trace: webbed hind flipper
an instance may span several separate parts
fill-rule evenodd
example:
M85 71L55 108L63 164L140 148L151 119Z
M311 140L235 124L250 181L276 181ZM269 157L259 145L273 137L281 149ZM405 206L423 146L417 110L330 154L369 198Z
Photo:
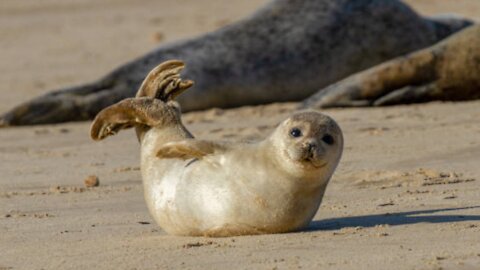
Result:
M156 98L166 102L173 100L182 93L193 85L193 81L189 80L182 80L179 73L184 69L185 65L182 61L176 60L170 60L162 63L150 71L137 92L136 97L147 97Z
M142 125L151 127L158 126L175 125L179 120L179 114L176 107L157 99L144 97L142 98L129 98L102 110L95 118L91 127L91 138L95 140L101 140L110 135L116 134L119 130L129 128L138 125Z
M129 128L134 126L141 127L143 131L150 127L172 125L181 123L180 118L180 109L174 99L183 92L193 85L193 81L181 79L179 73L184 67L184 63L177 60L171 60L162 63L152 70L149 73L143 82L135 98L128 98L121 101L104 109L98 113L93 122L91 128L91 137L95 140L100 140L110 135L116 134L119 130ZM137 136L144 132L137 131Z

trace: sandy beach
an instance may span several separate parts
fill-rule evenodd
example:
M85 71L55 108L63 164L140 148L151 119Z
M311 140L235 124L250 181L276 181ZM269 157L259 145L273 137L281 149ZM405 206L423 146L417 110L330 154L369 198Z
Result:
M328 109L323 112L335 118L344 131L345 143L343 158L331 181L322 204L309 228L302 232L272 235L219 238L176 237L165 234L150 217L144 201L139 168L139 146L133 131L127 131L101 142L94 142L89 137L90 122L0 129L0 269L367 269L480 269L480 101L444 102L376 108ZM12 106L49 90L96 79L115 67L164 43L201 34L242 18L266 2L262 0L239 1L203 0L152 0L140 1L126 0L43 0L1 0L0 5L0 113ZM198 138L234 140L258 140L268 135L278 123L294 111L295 102L224 110L216 109L184 114L184 122ZM480 21L480 0L407 0L421 14L456 13ZM99 176L99 187L85 188L84 179L91 175Z

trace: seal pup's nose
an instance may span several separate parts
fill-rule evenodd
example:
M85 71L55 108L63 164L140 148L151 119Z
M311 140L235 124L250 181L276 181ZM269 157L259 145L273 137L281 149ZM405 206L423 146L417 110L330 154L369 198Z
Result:
M312 141L308 141L304 143L304 146L306 158L311 158L315 155L314 154L318 147L317 143Z
M307 148L309 152L313 152L317 147L316 143L315 143L309 142L311 143L307 143Z

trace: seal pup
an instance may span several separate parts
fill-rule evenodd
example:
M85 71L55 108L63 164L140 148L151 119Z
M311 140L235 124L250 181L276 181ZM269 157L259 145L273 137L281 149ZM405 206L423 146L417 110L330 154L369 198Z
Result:
M318 209L328 182L340 159L343 148L342 131L332 118L315 111L305 111L296 113L281 123L269 137L257 143L244 143L222 142L195 139L181 122L180 111L173 99L192 85L192 81L183 81L177 73L184 67L181 61L168 61L155 68L146 78L135 98L126 99L101 111L92 122L91 137L95 140L100 140L125 128L135 126L141 147L141 167L145 199L150 213L158 224L168 233L177 235L200 236L227 236L286 232L298 230L308 225Z
M181 59L187 63L189 68L184 75L195 80L196 84L190 91L178 99L184 111L221 107L221 108L277 102L303 100L320 89L349 75L397 56L429 46L469 24L467 20L451 18L425 18L418 15L406 5L397 0L274 0L248 18L199 37L162 46L151 52L118 68L97 81L52 92L22 104L0 117L3 126L51 123L91 119L103 108L128 97L133 97L144 77L153 67L168 59Z
M437 100L467 100L480 98L480 25L473 25L453 35L447 39L433 46L392 60L349 77L320 91L303 102L299 108L320 108L337 106L374 106L413 103Z

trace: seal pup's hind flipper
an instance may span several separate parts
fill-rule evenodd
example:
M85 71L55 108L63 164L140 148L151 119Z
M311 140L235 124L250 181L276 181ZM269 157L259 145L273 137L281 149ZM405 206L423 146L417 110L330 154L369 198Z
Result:
M223 152L227 149L227 145L220 142L209 141L205 140L200 140L186 139L188 140L177 141L168 143L159 148L157 152L157 158L177 158L185 160L195 158L200 159L207 155L216 153L217 154Z
M150 71L146 78L145 78L138 91L135 97L149 97L159 99L166 102L174 99L194 84L192 80L182 80L179 73L184 69L185 65L181 60L170 60L162 63Z
M95 140L101 140L110 135L114 135L122 129L126 129L138 125L142 125L150 127L161 126L166 126L170 123L173 124L177 119L177 109L168 103L165 103L160 100L144 97L142 98L130 98L108 107L100 112L95 118L91 127L91 138Z
M137 126L137 134L140 139L142 134L151 127L170 126L180 122L180 109L174 99L193 85L193 81L181 79L179 73L184 67L184 63L178 60L170 60L160 64L149 73L140 87L135 98L128 98L121 101L104 109L97 114L91 126L91 137L95 140L101 140L110 135L116 134L119 130Z

